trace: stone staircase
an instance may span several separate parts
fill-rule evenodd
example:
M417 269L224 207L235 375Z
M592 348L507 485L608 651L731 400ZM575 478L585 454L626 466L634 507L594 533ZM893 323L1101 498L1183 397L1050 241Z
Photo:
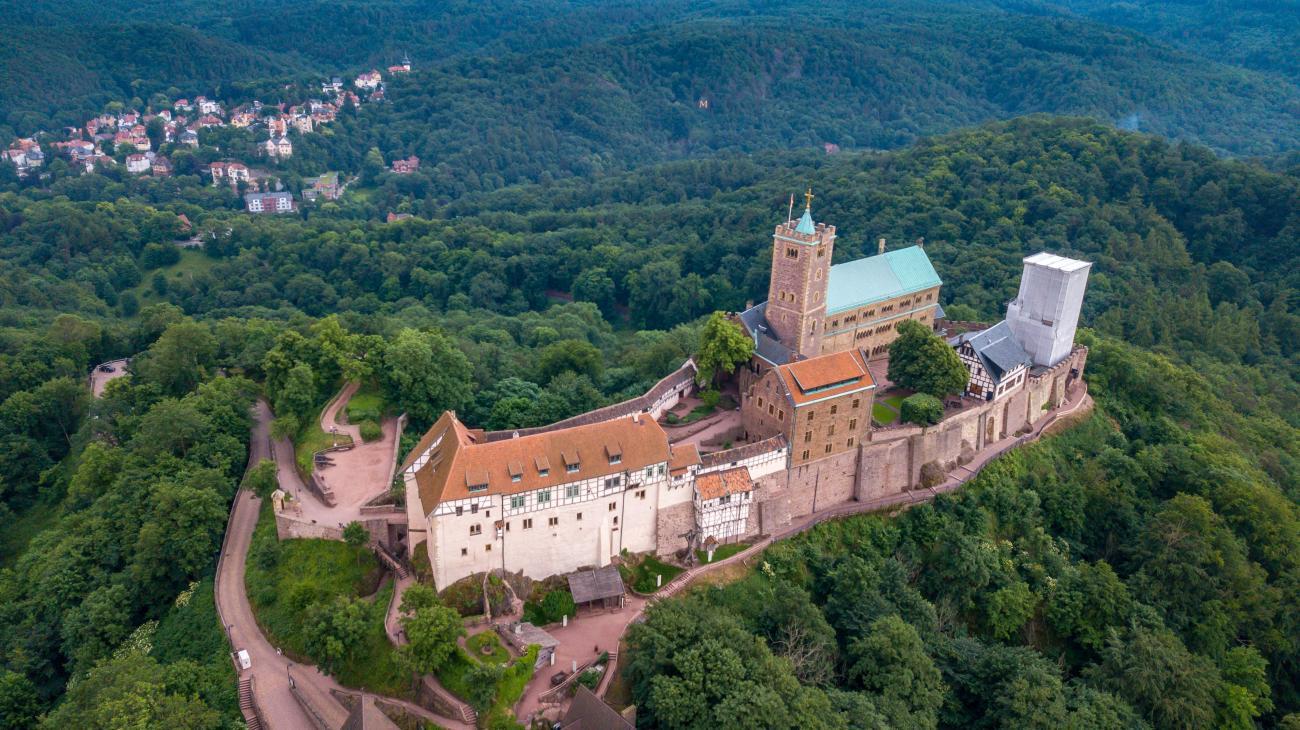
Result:
M262 725L253 694L253 678L251 675L240 679L238 686L238 702L248 730L262 730Z
M405 564L392 555L377 542L372 542L371 547L380 561L394 573L400 580L409 577L410 573Z

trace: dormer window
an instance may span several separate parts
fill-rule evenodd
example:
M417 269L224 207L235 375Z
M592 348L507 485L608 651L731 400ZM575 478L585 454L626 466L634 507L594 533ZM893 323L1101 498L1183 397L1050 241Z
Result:
M550 466L548 458L544 455L540 455L534 458L534 463L540 477L545 477L549 475Z
M605 445L605 448L609 464L613 465L620 464L622 460L622 453L620 445L617 443L613 443Z
M470 470L466 472L466 487L469 492L474 493L486 491L489 485L488 473L484 470Z
M561 453L566 469L566 473L577 473L580 469L580 462L577 450L565 449Z
M508 472L511 478L512 483L517 483L522 480L523 472L523 464L517 461L510 461L507 465Z

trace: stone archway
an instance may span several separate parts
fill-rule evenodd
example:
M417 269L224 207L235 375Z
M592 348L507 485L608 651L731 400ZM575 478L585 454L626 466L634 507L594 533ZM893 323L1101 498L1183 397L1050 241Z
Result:
M985 444L987 445L995 442L996 426L996 418L990 413L986 420Z

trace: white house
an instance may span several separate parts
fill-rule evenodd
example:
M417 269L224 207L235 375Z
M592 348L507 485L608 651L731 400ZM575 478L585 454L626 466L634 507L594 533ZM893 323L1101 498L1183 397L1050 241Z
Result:
M151 160L145 154L137 153L133 153L126 156L126 168L129 174L142 174L151 170Z
M293 199L291 194L287 192L273 192L271 193L248 193L244 195L247 212L256 214L265 213L288 213L294 211Z
M987 400L996 400L1006 395L1023 383L1029 368L1033 364L1005 320L985 330L961 334L949 340L969 372L969 379L964 394Z
M748 469L744 466L697 475L695 479L695 506L696 524L702 544L710 544L710 538L719 543L738 540L745 533L753 498L754 486Z

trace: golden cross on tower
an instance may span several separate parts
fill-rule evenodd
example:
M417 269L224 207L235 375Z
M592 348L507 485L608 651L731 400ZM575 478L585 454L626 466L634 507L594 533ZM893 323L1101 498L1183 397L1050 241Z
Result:
M811 204L811 200L815 197L811 190L810 186L805 194L806 204L806 209L810 210Z

